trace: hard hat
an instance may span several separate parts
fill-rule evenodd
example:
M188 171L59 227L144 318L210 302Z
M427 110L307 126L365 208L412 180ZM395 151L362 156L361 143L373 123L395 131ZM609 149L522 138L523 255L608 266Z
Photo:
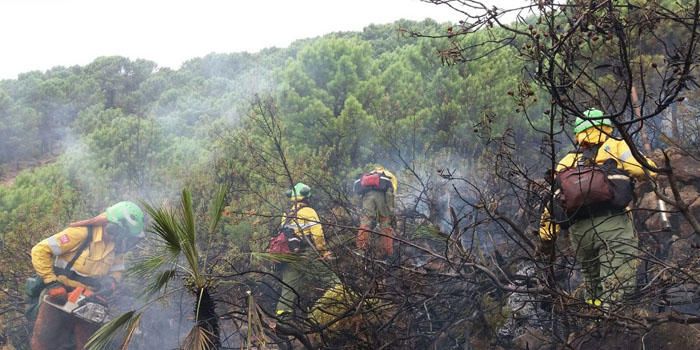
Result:
M123 201L115 204L106 209L107 220L110 222L118 225L125 229L128 234L135 237L139 237L144 227L144 215L141 209L135 203L128 201Z
M577 134L595 126L608 126L612 127L613 125L612 121L608 118L601 118L604 114L603 112L597 109L592 108L587 110L583 113L587 119L577 117L574 124L574 133Z
M285 191L288 198L293 201L299 201L311 197L311 188L307 185L303 183L299 182L290 190Z

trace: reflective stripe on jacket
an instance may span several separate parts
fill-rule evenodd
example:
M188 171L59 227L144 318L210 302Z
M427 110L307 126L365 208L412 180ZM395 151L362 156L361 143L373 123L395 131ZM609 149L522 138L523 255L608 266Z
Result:
M32 264L37 274L43 279L46 284L57 280L69 286L75 287L84 285L78 281L72 280L62 275L58 277L54 268L65 268L88 235L88 228L84 227L70 227L41 241L31 249ZM102 226L93 226L93 241L84 249L73 265L71 270L81 277L98 278L110 275L118 279L121 277L121 272L125 269L123 255L116 256L114 242L104 237Z
M606 160L611 159L615 160L619 169L622 169L635 178L641 179L644 175L644 171L641 165L633 156L629 146L622 140L618 140L614 138L608 137L601 145L594 161L598 164L604 164ZM557 164L556 173L560 172L567 168L575 166L582 153L569 153ZM650 165L655 166L654 162L647 158ZM655 173L649 173L652 177L656 175Z

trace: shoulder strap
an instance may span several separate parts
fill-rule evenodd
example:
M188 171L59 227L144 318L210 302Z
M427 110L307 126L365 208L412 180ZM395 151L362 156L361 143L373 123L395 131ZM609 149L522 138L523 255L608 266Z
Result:
M307 205L303 203L301 203L298 207L291 209L286 213L286 217L284 222L281 227L287 226L292 220L296 218L297 214L302 208L307 207Z
M82 253L89 246L92 241L93 235L93 228L92 224L87 226L88 232L88 234L86 238L81 244L73 257L70 262L66 265L65 270L69 271Z
M581 153L581 157L579 159L579 164L581 161L585 165L596 164L595 160L597 156L599 150L601 146L601 144L597 144L592 147L582 149Z

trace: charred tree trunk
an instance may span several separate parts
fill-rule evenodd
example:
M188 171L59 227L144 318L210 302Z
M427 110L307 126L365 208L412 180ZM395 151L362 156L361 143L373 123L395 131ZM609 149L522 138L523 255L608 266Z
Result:
M216 304L211 295L209 289L205 287L198 290L196 295L197 299L195 306L195 313L197 325L206 331L210 341L207 345L206 349L217 349L221 348L220 331L218 320L218 316L216 312Z

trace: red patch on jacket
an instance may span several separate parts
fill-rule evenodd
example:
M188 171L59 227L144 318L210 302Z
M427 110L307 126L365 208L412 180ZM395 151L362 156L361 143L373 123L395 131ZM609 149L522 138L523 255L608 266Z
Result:
M59 240L61 244L66 244L70 242L70 239L67 234L65 234L61 236Z

